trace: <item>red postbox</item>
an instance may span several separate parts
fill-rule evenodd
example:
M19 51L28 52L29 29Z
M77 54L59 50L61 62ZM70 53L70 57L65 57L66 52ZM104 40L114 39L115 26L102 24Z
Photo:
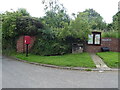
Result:
M28 57L28 45L29 45L31 41L31 37L29 36L24 36L24 42L26 45L26 57Z
M31 37L29 36L25 36L24 39L24 43L26 44L30 44L31 40Z

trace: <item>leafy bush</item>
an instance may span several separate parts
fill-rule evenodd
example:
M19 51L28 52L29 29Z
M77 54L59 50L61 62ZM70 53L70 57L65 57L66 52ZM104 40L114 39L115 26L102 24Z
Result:
M34 36L38 34L38 33L43 27L42 23L36 18L35 18L28 16L21 16L23 17L18 17L17 20L16 24L16 28L15 32L19 35L30 35Z
M118 31L110 31L108 32L102 32L102 37L107 37L116 38L120 38L120 33L119 35Z
M2 32L2 46L3 54L9 53L7 52L10 51L17 49L16 48L16 41L20 35L36 35L40 30L41 32L41 28L43 28L43 26L39 20L39 19L28 16L22 16L24 15L20 12L16 11L17 12L6 12L0 15L1 17L2 15L2 23L0 22L2 24L2 28L1 26L0 28Z
M31 53L41 55L61 55L67 53L69 49L67 48L69 48L68 45L67 45L63 43L58 42L60 41L52 40L44 40L40 38L37 40L36 41L31 51Z

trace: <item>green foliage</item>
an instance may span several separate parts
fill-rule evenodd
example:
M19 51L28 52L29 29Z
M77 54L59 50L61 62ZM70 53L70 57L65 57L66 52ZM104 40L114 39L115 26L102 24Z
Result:
M17 11L23 15L21 16L30 16L30 15L25 8L19 8Z
M120 26L120 11L116 13L113 17L113 29L116 31L118 31Z
M95 30L94 29L100 30L104 30L108 27L106 27L106 23L104 22L103 21L102 15L101 17L100 14L95 11L96 10L91 9L87 9L83 12L85 13L89 13L87 15L89 24L91 27L91 29Z
M2 38L3 42L2 45L4 50L6 51L10 49L15 49L16 47L16 39L21 35L25 35L36 36L37 39L36 42L31 50L31 53L35 54L44 55L58 55L68 53L70 53L72 48L72 43L80 43L84 44L84 47L89 35L92 28L92 30L96 29L100 30L109 31L111 32L105 32L101 35L104 37L119 37L117 33L118 29L117 25L118 25L117 19L119 21L118 19L119 13L114 16L113 19L114 17L113 23L109 24L108 25L107 30L103 30L106 29L106 24L103 20L99 13L92 9L87 9L83 12L81 12L76 16L74 13L73 15L75 19L73 20L70 19L63 5L58 2L58 0L52 0L46 1L48 0L43 0L42 2L45 7L44 9L46 14L44 17L40 18L31 17L27 10L23 8L21 8L16 11L10 12L6 12L0 15L1 17L2 15L2 19L0 23L2 23ZM116 32L112 32L112 31L114 28Z
M120 38L120 35L118 31L109 31L105 32L102 32L102 37L107 37L116 38Z
M32 51L31 49L31 53L37 54L40 55L61 55L67 53L68 47L68 45L65 45L65 44L61 42L56 40L52 40L48 39L38 38L35 43L35 46L34 44Z
M70 24L66 23L64 23L64 28L59 29L58 37L61 37L64 41L65 39L65 42L70 44L78 42L81 43L77 40L83 41L83 42L87 40L88 35L90 32L90 27L88 23L88 19L89 18L85 17L87 13L81 13L83 12L79 13L79 15L76 15L78 16L74 19L76 20L71 20Z
M113 17L113 22L108 24L107 27L108 28L104 31L113 31L118 32L120 29L120 12L117 12Z
M41 30L43 27L43 26L40 21L36 18L31 17L27 16L23 16L18 18L17 17L16 27L16 31L15 32L19 34L17 35L30 35L34 36L38 34Z
M14 38L16 35L16 33L14 33L16 29L17 18L21 16L22 16L22 14L17 12L7 12L3 14L2 15L2 26L3 38Z
M40 19L44 25L45 26L44 30L41 31L41 36L40 34L36 37L38 38L36 42L31 51L32 52L35 54L44 55L58 55L62 54L67 53L69 52L68 47L69 49L69 45L63 41L65 40L64 39L61 34L64 28L65 31L65 25L69 23L70 21L69 17L66 13L66 11L64 7L59 3L55 0L51 0L47 2L46 0L43 0L43 4L45 5L44 11L45 9L46 17L45 15L42 19L41 17Z
M47 11L46 13L46 17L45 15L44 18L43 18L46 25L47 25L52 28L63 28L64 27L64 23L69 23L70 22L68 14L67 16L66 13L63 11L61 10L57 13L51 11Z
M69 23L70 21L70 19L66 12L66 11L63 5L57 2L59 1L55 0L51 0L47 2L46 0L43 0L43 4L45 5L45 8L44 8L46 16L43 17L43 20L44 24L45 24L54 31L57 32L57 29L59 32L59 29L64 28L64 23Z
M53 33L54 33L55 37L56 38L54 43L56 43L57 40L59 42L59 46L57 42L57 44L59 48L59 49L55 49L56 50L61 53L62 52L58 50L65 50L64 52L66 52L66 50L65 49L61 49L60 48L64 46L68 45L68 48L66 48L70 50L67 50L69 53L72 48L72 43L80 42L79 43L82 41L82 43L85 43L88 37L88 35L90 32L89 17L88 19L89 14L87 12L83 12L79 13L75 19L76 20L71 20L71 22L69 17L66 13L66 12L65 8L61 4L56 1L58 0L51 0L48 2L45 0L43 2L44 6L45 4L45 9L44 7L46 14L47 15L43 17L42 20L45 25L46 23L46 26L50 28ZM48 43L52 46L50 43L50 42Z
M16 44L15 42L16 40L17 33L15 33L16 28L16 24L17 18L21 16L21 13L15 12L4 12L6 13L2 14L2 49L4 54L4 50L7 51L7 50L10 51L11 49L15 49L16 47L15 48Z
M16 43L17 37L19 37L21 35L35 35L41 32L41 28L43 28L43 26L40 21L36 18L30 17L28 12L24 9L19 9L18 11L10 12L6 12L2 14L1 13L2 19L2 45L3 53L7 52L6 53L8 52L6 51L11 51L16 49Z
M92 69L85 69L85 71L92 71Z
M57 31L57 36L58 38L62 38L64 41L67 36L71 36L70 25L68 23L64 23L64 27L59 29L58 31L57 29L58 33Z
M104 31L109 31L113 30L113 23L111 23L107 25L107 29Z
M8 49L3 49L2 52L2 54L9 56L11 56L15 54L16 52L17 51L13 48L8 48L10 49L6 48Z
M71 36L76 37L74 38L79 38L83 40L87 40L88 34L89 32L90 34L90 27L88 22L88 18L86 17L87 15L87 13L82 13L82 12L78 14L76 18L76 19L71 22L70 27Z

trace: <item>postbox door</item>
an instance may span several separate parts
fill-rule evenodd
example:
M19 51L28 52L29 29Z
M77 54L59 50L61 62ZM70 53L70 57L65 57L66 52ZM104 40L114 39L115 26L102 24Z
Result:
M31 40L31 37L29 36L25 36L24 39L24 43L26 44L30 44Z

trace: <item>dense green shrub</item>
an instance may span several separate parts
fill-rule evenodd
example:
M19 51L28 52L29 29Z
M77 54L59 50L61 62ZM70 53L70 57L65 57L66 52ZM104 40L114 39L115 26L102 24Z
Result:
M29 16L25 16L28 14L25 15L25 13L23 17L23 14L20 12L17 11L13 12L6 12L0 15L2 18L2 29L1 27L2 31L2 48L3 54L6 54L8 51L11 52L9 51L13 52L11 51L16 50L16 40L17 40L19 36L24 35L33 35L33 36L38 34L38 33L42 31L40 30L44 27L43 26L39 20L38 18L34 18L28 15Z
M102 32L102 37L107 37L116 38L120 38L120 33L119 35L118 31L109 31L107 32Z
M16 46L16 43L15 42L17 38L17 33L15 33L16 27L16 22L17 18L21 16L21 13L15 12L6 12L3 14L1 14L2 18L2 53L6 54L9 53L13 50L15 50Z
M69 45L66 44L55 40L51 40L47 39L45 40L41 38L38 38L35 43L31 51L31 53L41 55L61 55L67 53L68 53L69 49Z
M28 16L21 16L23 17L18 17L16 23L16 28L15 32L19 35L29 35L34 36L38 34L39 32L39 30L40 32L43 27L42 23L37 19L39 18L35 18Z

